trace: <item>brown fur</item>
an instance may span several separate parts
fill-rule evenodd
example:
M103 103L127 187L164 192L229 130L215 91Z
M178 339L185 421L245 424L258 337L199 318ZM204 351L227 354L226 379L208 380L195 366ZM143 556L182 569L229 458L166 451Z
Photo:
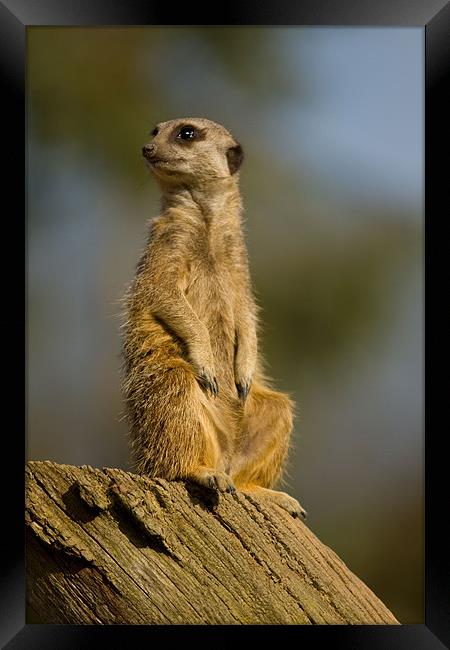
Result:
M123 339L124 379L123 388L131 431L133 457L137 472L169 479L189 479L219 490L257 492L277 502L294 515L305 514L298 502L287 494L270 489L281 476L288 449L292 425L292 402L287 396L272 389L263 375L257 353L257 310L252 292L245 244L241 226L241 200L238 183L242 149L225 128L204 118L186 118L157 124L153 142L144 148L144 156L163 193L162 214L151 222L148 242L137 268L136 276L126 296L126 320ZM196 137L190 142L177 137L183 125L193 125Z

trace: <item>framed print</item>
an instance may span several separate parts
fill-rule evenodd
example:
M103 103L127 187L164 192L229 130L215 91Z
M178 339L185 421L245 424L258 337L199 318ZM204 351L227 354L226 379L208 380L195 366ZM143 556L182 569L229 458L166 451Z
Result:
M238 172L251 276L262 323L257 339L274 386L295 402L294 425L283 490L308 510L307 524L381 600L401 625L295 625L265 625L264 634L296 634L300 643L329 642L342 647L402 647L439 648L450 643L446 539L439 526L445 489L439 484L442 437L432 434L428 405L437 403L425 367L425 294L440 258L428 250L441 221L431 216L442 212L443 169L436 161L444 140L443 106L450 12L446 2L333 3L306 2L284 7L269 2L230 6L215 18L194 11L187 26L151 3L18 2L3 0L0 5L5 120L7 249L25 248L23 277L17 262L5 261L5 305L14 304L14 328L8 315L3 324L11 357L10 330L25 342L25 436L8 433L8 530L2 586L2 640L6 647L85 647L102 635L184 635L197 634L196 625L54 625L42 622L25 604L24 486L22 461L48 460L66 465L104 467L133 472L120 385L123 300L148 234L147 218L158 216L161 179L150 177L144 162L172 123L180 139L195 138L208 123L226 129L236 157L221 171ZM23 388L18 363L10 361L15 371L7 381L7 402ZM23 303L10 277L25 279L25 319L19 317ZM245 638L257 628L253 621L238 631ZM236 630L226 622L222 633L231 640ZM215 635L212 625L203 625L200 635Z

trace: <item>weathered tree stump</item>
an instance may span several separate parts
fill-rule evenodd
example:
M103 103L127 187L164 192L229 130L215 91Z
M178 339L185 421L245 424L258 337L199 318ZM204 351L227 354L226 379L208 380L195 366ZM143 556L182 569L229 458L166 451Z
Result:
M46 462L28 462L27 469L26 526L27 530L27 604L34 620L44 623L99 624L125 623L132 624L397 624L397 620L376 596L345 565L336 554L318 540L303 522L293 518L279 507L242 494L218 494L183 482L170 482L160 479L153 480L115 469L95 469L89 466L77 467Z

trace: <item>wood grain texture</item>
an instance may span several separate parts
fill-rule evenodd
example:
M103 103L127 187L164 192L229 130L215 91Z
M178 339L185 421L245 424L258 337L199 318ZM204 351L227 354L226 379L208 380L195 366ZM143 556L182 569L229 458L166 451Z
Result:
M293 518L279 507L242 494L220 494L185 483L146 478L116 469L98 469L34 461L27 464L26 528L27 532L27 603L34 620L45 623L100 624L398 624L397 620L367 586L350 571L334 552L320 542L302 521Z

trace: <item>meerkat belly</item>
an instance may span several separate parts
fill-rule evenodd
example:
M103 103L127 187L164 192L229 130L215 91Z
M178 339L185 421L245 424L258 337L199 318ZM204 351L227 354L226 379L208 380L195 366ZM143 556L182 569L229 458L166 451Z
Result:
M228 280L227 273L220 269L216 270L209 268L193 274L186 290L186 297L198 317L206 326L209 332L212 350L216 361L216 370L219 376L231 383L234 377L234 357L235 325L233 309L232 292L231 284Z

